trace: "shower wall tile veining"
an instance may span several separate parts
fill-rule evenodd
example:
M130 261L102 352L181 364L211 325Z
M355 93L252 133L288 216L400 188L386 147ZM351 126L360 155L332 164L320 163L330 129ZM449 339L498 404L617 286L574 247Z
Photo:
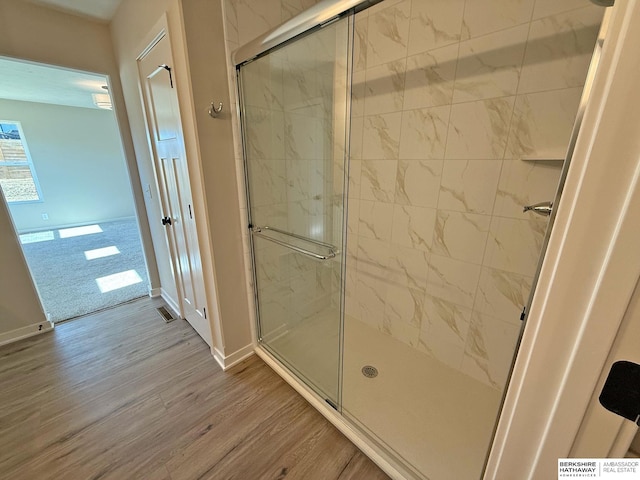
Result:
M521 326L520 315L529 295L548 220L522 211L524 205L553 199L591 56L603 10L584 2L559 2L527 0L470 0L424 1L387 1L357 16L355 40L349 209L347 314L496 389L503 389Z
M305 260L278 245L262 241L254 243L262 329L284 350L288 366L336 403L343 416L393 454L416 479L480 478L522 325L520 316L530 294L549 219L522 210L523 206L554 199L604 9L581 0L386 0L355 15L350 118L344 118L346 67L340 59L343 35L327 36L322 29L268 55L255 84L242 82L250 188L260 200L250 199L253 225L267 225L338 246L339 254L330 263ZM313 0L223 0L232 101L236 96L232 51L317 3ZM343 191L343 135L350 125L347 199ZM237 121L235 135L238 178L243 181L243 150ZM360 371L367 364L379 370L377 378L365 378ZM247 269L252 269L250 242L244 234ZM346 215L346 244L342 243L343 209ZM341 274L341 255L347 255L344 279ZM257 72L259 60L247 65Z

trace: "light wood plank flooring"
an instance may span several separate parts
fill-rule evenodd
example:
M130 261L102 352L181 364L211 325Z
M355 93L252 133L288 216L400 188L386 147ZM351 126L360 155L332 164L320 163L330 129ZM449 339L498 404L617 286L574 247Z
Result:
M58 325L54 331L0 348L0 479L138 479L171 480L194 479L322 479L384 479L389 478L258 358L254 356L226 373L220 370L205 344L185 321L177 320L166 325L154 308L162 304L159 300L143 299L136 302Z

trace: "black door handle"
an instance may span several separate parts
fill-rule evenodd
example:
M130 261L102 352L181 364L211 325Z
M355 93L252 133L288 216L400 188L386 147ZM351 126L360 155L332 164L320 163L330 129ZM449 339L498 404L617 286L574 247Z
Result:
M163 217L162 220L162 225L166 226L167 224L170 225L172 224L171 218L169 217Z

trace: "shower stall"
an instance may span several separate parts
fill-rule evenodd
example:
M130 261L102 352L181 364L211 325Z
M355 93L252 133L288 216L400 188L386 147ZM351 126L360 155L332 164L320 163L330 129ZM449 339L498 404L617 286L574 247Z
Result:
M441 0L334 1L324 0L235 52L257 320L256 331L260 347L410 477L435 479L481 478L522 329L553 213L587 97L585 83L605 9L586 2Z

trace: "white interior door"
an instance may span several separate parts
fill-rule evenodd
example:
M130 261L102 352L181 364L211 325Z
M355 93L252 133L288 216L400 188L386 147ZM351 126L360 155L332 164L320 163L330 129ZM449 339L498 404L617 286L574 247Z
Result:
M179 307L181 316L185 318L208 344L212 345L210 327L206 314L206 306L200 258L189 178L181 126L169 38L166 34L139 60L139 69L144 92L144 99L150 132L154 149L154 164L162 208L161 217L156 220L163 223L169 248L178 298L175 303Z

